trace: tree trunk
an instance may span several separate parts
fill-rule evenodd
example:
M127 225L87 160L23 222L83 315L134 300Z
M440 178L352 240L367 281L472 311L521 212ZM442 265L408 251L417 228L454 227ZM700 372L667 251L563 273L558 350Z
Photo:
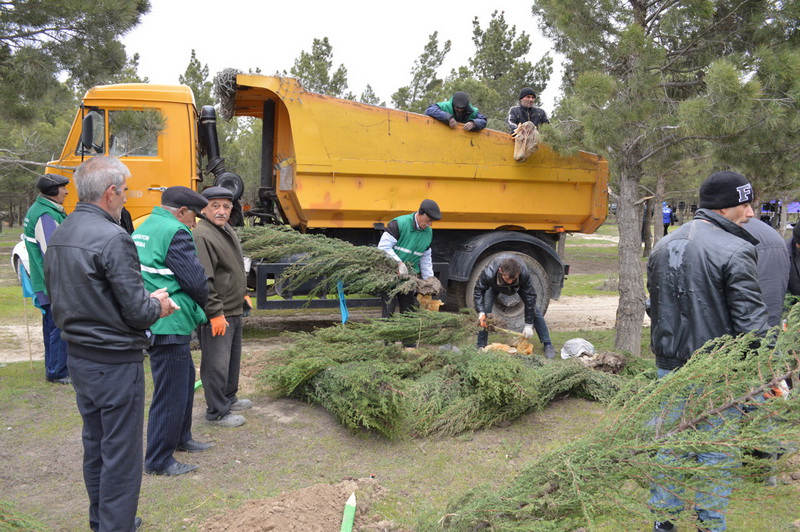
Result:
M666 179L663 172L659 172L657 178L655 194L653 201L656 209L660 209L659 208L665 200L664 198L666 193ZM663 212L656 211L652 225L654 234L653 243L653 248L663 236Z
M630 167L621 169L620 180L620 200L618 206L618 222L620 239L619 248L619 290L620 296L616 319L615 348L619 351L628 353L635 356L641 356L641 340L644 312L645 295L641 259L641 238L642 222L641 211L636 204L638 197L638 185L642 170L634 163ZM629 160L638 160L635 156Z
M644 245L642 257L648 258L652 247L653 237L651 230L654 218L654 208L652 199L643 202L643 208L642 210L644 214L642 226L642 238ZM654 234L658 234L656 231Z

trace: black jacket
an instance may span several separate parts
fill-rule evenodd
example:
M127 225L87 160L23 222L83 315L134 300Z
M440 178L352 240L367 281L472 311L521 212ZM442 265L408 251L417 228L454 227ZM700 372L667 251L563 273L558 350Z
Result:
M527 108L520 105L518 105L509 109L509 113L507 119L507 125L512 133L514 132L519 124L530 121L537 127L543 123L550 123L544 110L538 107Z
M763 301L757 275L755 243L759 242L743 228L710 210L698 209L693 220L661 239L655 247L648 261L648 289L650 294L651 344L658 368L670 370L683 366L694 352L710 340L725 335L736 335L752 331L762 334L768 329L768 311Z
M485 294L491 288L501 294L512 295L518 292L524 306L525 324L534 324L536 296L528 268L520 260L521 272L515 283L509 285L504 283L498 272L499 265L506 256L500 256L491 262L482 272L475 286L474 293L474 299L475 309L478 313L482 312L488 314L492 312L491 308L485 309Z
M794 243L793 237L790 237L786 242L787 247L790 257L790 269L788 285L788 292L795 296L800 296L800 250L797 249Z
M74 210L53 234L45 258L45 279L51 299L54 320L62 332L62 338L69 343L69 355L104 363L125 363L143 360L142 349L150 346L148 329L160 316L160 303L144 289L137 252L129 234L107 213L96 205L79 202Z

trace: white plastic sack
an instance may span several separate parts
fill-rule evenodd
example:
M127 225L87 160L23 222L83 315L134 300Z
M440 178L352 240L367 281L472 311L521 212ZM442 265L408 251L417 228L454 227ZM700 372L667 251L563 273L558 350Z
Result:
M589 342L581 338L575 338L567 341L561 349L561 355L562 359L575 358L584 355L588 355L590 356L595 354L594 346Z

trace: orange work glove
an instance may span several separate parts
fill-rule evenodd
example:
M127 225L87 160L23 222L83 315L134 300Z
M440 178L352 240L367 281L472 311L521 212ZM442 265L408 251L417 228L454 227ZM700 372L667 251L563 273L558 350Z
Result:
M229 324L223 315L210 319L210 322L212 330L212 336L222 336L224 335Z
M250 296L249 295L245 295L244 298L244 300L248 306L252 309L253 307L252 301Z
M478 322L479 327L481 327L485 328L487 325L487 319L486 314L482 313L480 313Z

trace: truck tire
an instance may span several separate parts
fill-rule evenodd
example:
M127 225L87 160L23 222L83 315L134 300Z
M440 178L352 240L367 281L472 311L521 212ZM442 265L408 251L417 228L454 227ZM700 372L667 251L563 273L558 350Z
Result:
M501 255L513 255L524 263L530 271L532 283L537 296L536 305L542 314L546 313L550 299L550 284L548 275L542 265L531 256L516 251L504 251L491 254L478 261L473 269L465 288L466 305L470 308L474 308L474 288L483 270L495 259ZM509 296L501 295L497 298L492 312L495 318L505 323L505 328L513 330L521 330L524 325L524 305L519 295Z

